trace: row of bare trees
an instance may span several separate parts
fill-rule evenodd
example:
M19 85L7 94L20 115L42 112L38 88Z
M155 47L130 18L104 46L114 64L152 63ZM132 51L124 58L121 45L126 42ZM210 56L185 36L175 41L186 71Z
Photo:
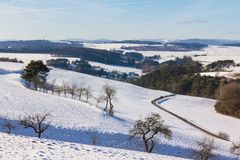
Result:
M99 96L95 97L93 95L93 91L91 87L86 85L85 83L80 83L82 84L78 85L75 83L70 84L70 85L65 81L63 81L62 85L56 85L56 80L54 79L50 82L52 83L40 83L36 85L36 90L43 91L41 92L48 93L49 91L53 94L51 95L57 94L58 96L62 95L65 97L67 97L67 95L70 95L72 99L73 99L77 98L78 100L86 102L87 103L89 103L89 99L92 98L94 99L96 103L96 107L99 107L99 104L105 102L105 106L103 110L107 113L112 116L114 115L114 111L113 110L114 106L113 103L117 101L117 90L114 86L107 84L105 84L102 88L102 92ZM83 95L85 98L83 101Z

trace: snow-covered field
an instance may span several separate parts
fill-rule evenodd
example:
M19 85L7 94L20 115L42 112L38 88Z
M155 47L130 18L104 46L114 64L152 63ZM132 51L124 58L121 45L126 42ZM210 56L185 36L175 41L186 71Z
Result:
M34 54L28 53L30 54L11 53L0 53L0 57L8 57L13 59L14 58L18 58L16 59L21 60L26 64L27 64L32 60L42 60L45 64L46 62L46 61L50 59L65 58L72 62L72 61L79 60L79 58L65 57L54 57L49 54ZM109 65L101 63L89 61L90 64L94 66L98 66L102 68L106 69L110 71L119 71L127 73L132 72L134 72L140 74L143 72L141 71L143 70L130 67L126 67L120 66Z
M169 60L173 60L177 57L189 56L205 65L218 60L234 60L236 64L237 63L240 63L240 47L226 47L214 46L210 46L201 51L183 52L160 51L140 51L144 56L148 56L159 55L162 57L159 61L161 63ZM60 57L53 57L49 54L29 54L7 53L0 53L0 57L3 57L16 58L23 61L26 64L30 62L30 60L41 60L44 62L49 59L55 59ZM117 70L115 71L128 72L134 72L140 74L142 73L141 69L134 69L136 68L118 66L108 65L100 63L94 62L90 62L91 65L98 66L109 70L110 71ZM92 44L86 43L88 44L84 44L86 48L87 47L98 49L107 49L105 50L117 49L121 50L122 45L123 46L138 46L142 44L113 44L109 43L99 44ZM240 73L240 71L239 67L234 67L227 70L231 72L217 72L202 73L202 75L219 76L224 76L230 78L234 78L235 73ZM79 58L66 58L72 61L77 59ZM122 50L126 52L129 50ZM197 55L199 56L194 56Z
M185 118L207 130L213 133L218 134L219 132L223 132L228 134L230 139L233 141L238 141L240 138L240 129L239 125L240 121L239 119L228 116L222 115L216 112L214 109L215 100L211 100L203 98L198 98L186 96L178 95L173 97L172 97L167 100L160 100L159 103L161 105L168 110L173 112Z
M38 92L30 90L24 87L21 82L19 71L25 65L13 63L0 62L0 67L4 72L0 73L0 114L10 120L16 125L20 117L29 114L47 112L51 113L49 120L51 124L50 128L43 134L43 138L85 144L92 144L94 136L97 140L97 145L101 146L135 150L141 151L142 147L137 140L128 142L128 131L132 128L134 121L145 117L153 112L161 115L165 122L170 127L173 132L173 136L172 140L166 140L160 136L160 140L153 153L187 158L191 155L192 149L196 147L196 141L207 135L152 105L151 100L161 96L171 94L166 92L147 89L124 83L87 75L70 71L66 71L58 69L52 69L49 74L49 81L56 78L58 85L65 81L70 84L75 83L79 84L84 83L90 86L94 91L94 96L101 94L102 86L107 83L115 86L118 90L117 94L118 100L114 104L114 109L115 117L108 117L102 110L105 104L101 104L98 108L95 105L96 103L93 97L90 101L92 105L74 99L48 94ZM231 139L237 140L237 131L239 134L239 129L233 128L232 124L239 123L239 120L229 118L221 119L222 115L216 114L213 108L214 100L185 96L176 96L176 98L170 99L162 104L170 109L173 106L184 106L175 110L178 113L186 114L186 118L192 120L203 127L209 129L213 127L214 131L231 131L230 136ZM231 143L215 139L219 148L216 152L221 159L234 159L229 150ZM19 125L13 132L14 134L28 136L36 136L31 129L24 129ZM211 120L205 120L205 115ZM224 123L220 125L219 120ZM205 108L201 111L200 107Z
M9 160L15 160L19 159L26 160L40 159L55 160L65 160L67 159L82 160L128 160L133 159L140 160L149 160L147 159L156 160L173 160L177 157L164 156L155 154L149 154L142 152L140 152L125 150L94 146L90 145L85 145L74 143L70 143L58 141L49 140L32 138L20 136L16 136L0 133L0 159ZM176 158L179 159L181 158Z
M235 60L236 63L240 63L240 57L239 59L240 53L240 47L228 47L214 46L210 46L201 51L183 52L163 51L137 51L139 52L146 56L161 55L162 59L161 62L166 60L173 59L177 57L189 56L193 57L193 59L197 60L203 63L204 64L208 64L214 61L219 60L223 60L230 59ZM94 48L99 49L104 49L108 50L115 49L122 50L121 48L123 46L140 46L140 44L120 44L122 43L117 44L106 43L102 44L85 44L86 47ZM127 52L129 50L124 50L123 51ZM195 58L195 55L199 55L201 56L196 56Z
M161 58L158 63L161 63L169 60L173 60L177 57L181 58L181 57L185 56L189 56L193 58L193 60L194 60L198 61L204 65L206 65L218 60L234 60L236 64L237 63L240 63L240 47L232 47L214 46L210 46L201 51L183 52L163 51L136 51L140 53L141 53L145 56L161 55ZM99 49L104 49L109 50L113 49L122 50L121 48L123 46L138 46L142 44L110 44L106 43L104 44L85 44L86 47L94 48ZM232 67L234 68L227 69L231 71L229 72L221 72L215 73L217 72L202 73L202 75L217 76L224 76L230 78L234 78L234 74L239 73L240 73L239 67ZM124 52L135 51L133 50L123 50Z
M96 66L107 69L107 70L114 71L119 71L127 73L132 72L134 72L140 75L142 74L142 70L140 69L129 67L118 66L105 64L91 61L88 63L92 65L92 66Z

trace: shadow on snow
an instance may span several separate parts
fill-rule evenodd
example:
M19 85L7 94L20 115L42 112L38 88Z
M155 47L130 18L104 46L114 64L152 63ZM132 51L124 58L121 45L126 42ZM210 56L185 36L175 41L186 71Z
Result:
M141 144L141 140L136 138L131 141L129 141L129 137L127 134L117 133L104 133L96 131L93 127L93 129L80 128L82 129L70 129L52 126L51 126L42 134L42 138L61 141L77 143L86 144L91 144L95 143L98 146L110 147L124 149L128 149L133 150L142 151L143 147ZM153 152L154 153L184 158L189 158L193 151L189 148L184 148L167 144L157 144ZM36 135L33 130L34 129L25 129L21 126L19 125L19 121L15 120L6 120L9 122L17 126L12 132L12 134L24 136L36 137ZM223 156L217 155L218 159L230 160L234 160L234 158L225 157ZM3 126L4 122L4 119L0 118L0 125ZM0 130L1 132L5 132L5 130L1 126Z

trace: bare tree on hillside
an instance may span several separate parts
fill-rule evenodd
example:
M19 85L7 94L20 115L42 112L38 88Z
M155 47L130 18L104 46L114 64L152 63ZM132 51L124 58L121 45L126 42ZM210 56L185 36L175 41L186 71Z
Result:
M215 156L213 152L217 147L215 146L215 142L213 138L207 137L203 137L201 140L197 141L197 143L198 149L194 150L193 151L192 157L195 159L200 160L210 160L214 158Z
M85 90L84 94L86 97L86 101L87 103L89 99L92 95L92 91L93 92L90 86L88 86Z
M62 87L60 86L55 86L55 92L56 92L59 97L63 91Z
M117 99L116 95L117 93L117 89L113 86L107 84L103 86L104 97L103 98L106 102L106 107L105 105L104 111L106 111L108 110L108 112L109 115L112 115L113 111L113 101L116 101ZM108 105L109 107L109 111L108 109Z
M50 125L50 124L46 122L47 120L47 119L50 115L49 113L46 113L42 114L30 115L23 117L23 118L20 122L20 124L24 126L24 128L30 128L34 129L35 133L37 133L38 137L39 138L40 138L43 132L47 130Z
M73 83L68 89L68 93L71 94L72 98L73 98L76 93L77 89L77 84Z
M84 93L86 89L85 84L83 83L81 84L80 85L77 89L77 93L79 98L80 101L82 97L82 96Z
M62 90L64 94L65 98L68 92L69 87L67 82L63 81L62 86Z
M99 96L95 98L96 102L96 107L97 107L100 105L98 104L104 101L104 96L100 95Z
M133 129L129 131L130 140L134 138L135 137L141 138L143 140L144 146L144 151L150 153L151 153L154 148L156 144L156 141L155 136L158 134L162 134L166 137L165 138L171 139L172 135L172 131L168 127L164 125L164 121L162 120L160 115L155 113L152 113L152 114L143 120L140 120L136 121L136 122Z
M55 91L56 83L56 79L53 79L50 84L50 90L52 94L53 95Z

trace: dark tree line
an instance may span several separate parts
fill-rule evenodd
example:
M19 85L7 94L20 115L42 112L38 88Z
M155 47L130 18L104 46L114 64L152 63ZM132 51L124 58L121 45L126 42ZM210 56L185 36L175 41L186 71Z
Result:
M183 59L178 58L175 60L165 62L160 65L159 69L155 71L145 75L140 78L136 80L131 82L137 85L148 88L168 91L179 94L192 95L194 96L209 97L213 98L216 90L219 86L221 83L221 78L216 77L204 76L199 75L198 73L202 71L202 66L200 63L193 61L191 58L187 57L181 58Z
M19 60L16 58L10 59L12 58L5 57L1 57L0 60L2 62L10 62L19 63L23 63L23 61Z
M214 62L213 62L205 66L204 71L221 71L225 69L223 68L228 68L232 66L235 66L236 65L234 61L235 60L219 60Z

